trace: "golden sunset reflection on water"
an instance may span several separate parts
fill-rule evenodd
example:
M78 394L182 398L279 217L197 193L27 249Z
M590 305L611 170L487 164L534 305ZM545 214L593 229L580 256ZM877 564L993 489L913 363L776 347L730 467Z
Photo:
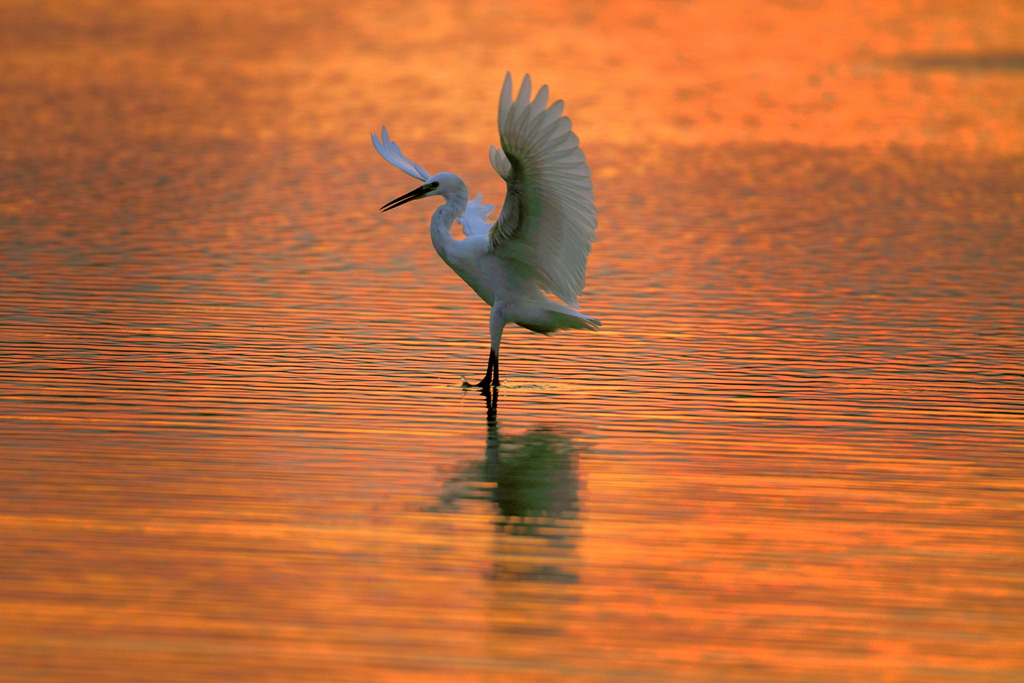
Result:
M1024 389L1020 279L1024 261L1024 8L1020 2L506 3L10 2L0 5L0 572L0 678L7 680L289 680L1016 681L1024 677ZM460 390L462 376L478 379L486 366L487 310L431 250L426 201L381 216L376 208L415 184L375 154L368 137L384 123L407 154L431 171L452 170L496 204L505 190L488 163L501 81L508 69L563 97L593 171L600 223L581 306L604 322L601 332L542 337L509 328L501 350L505 384L495 398Z

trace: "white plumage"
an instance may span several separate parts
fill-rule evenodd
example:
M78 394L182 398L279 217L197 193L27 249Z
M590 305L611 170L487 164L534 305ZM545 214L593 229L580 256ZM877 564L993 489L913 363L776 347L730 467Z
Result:
M469 201L463 214L456 219L462 226L464 235L467 237L478 235L486 236L491 226L491 222L487 220L487 216L494 210L494 204L483 204L483 194L478 194L474 199Z
M506 75L500 99L498 123L502 148L490 147L490 164L506 182L507 190L501 213L493 224L486 220L494 206L483 203L481 194L469 202L467 185L452 173L431 174L407 158L382 127L381 137L371 136L375 148L388 162L425 183L382 207L382 212L426 196L441 195L446 201L432 215L431 238L438 255L492 307L490 321L491 349L486 376L479 386L498 385L498 353L503 327L510 322L546 335L561 329L597 329L601 322L576 310L584 286L587 261L596 233L597 221L590 171L568 117L562 115L563 104L560 100L548 107L548 87L543 85L532 100L529 74L524 78L517 97L513 99L511 74ZM454 221L461 222L466 239L456 240L450 235ZM545 296L544 290L558 297L564 304Z
M382 157L397 168L414 177L424 181L429 179L430 175L423 167L409 160L401 151L397 144L390 140L387 132L386 127L382 127L381 138L379 139L374 135L371 136L375 148Z

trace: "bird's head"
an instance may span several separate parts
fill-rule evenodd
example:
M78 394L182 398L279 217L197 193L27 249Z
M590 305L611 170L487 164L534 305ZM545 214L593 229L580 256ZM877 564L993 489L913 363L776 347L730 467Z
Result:
M388 211L408 202L430 196L447 194L454 190L462 182L455 174L442 172L434 175L429 178L418 188L389 202L381 207L380 211Z

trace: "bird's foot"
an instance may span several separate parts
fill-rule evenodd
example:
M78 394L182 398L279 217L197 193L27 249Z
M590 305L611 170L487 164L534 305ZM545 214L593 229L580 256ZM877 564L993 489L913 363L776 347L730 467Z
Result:
M486 377L478 383L472 383L463 377L462 386L465 388L475 387L476 388L483 388L496 387L500 385L499 381Z

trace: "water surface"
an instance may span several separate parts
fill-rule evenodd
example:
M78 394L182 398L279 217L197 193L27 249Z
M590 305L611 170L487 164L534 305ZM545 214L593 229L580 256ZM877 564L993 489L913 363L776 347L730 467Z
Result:
M5 5L1 119L6 133L0 166L0 530L0 661L11 680L830 680L1019 680L1024 673L1022 322L1020 287L1024 251L1019 6L995 3L924 9L858 3L632 5L566 15L549 3L469 12L395 4L93 4L86 9L16 2ZM375 208L415 184L375 156L367 138L381 123L429 171L453 170L497 204L503 191L485 159L504 70L530 71L565 100L593 169L601 221L581 305L604 322L601 332L543 337L512 328L503 337L503 386L491 397L460 386L486 369L487 310L430 249L426 201L382 215Z

